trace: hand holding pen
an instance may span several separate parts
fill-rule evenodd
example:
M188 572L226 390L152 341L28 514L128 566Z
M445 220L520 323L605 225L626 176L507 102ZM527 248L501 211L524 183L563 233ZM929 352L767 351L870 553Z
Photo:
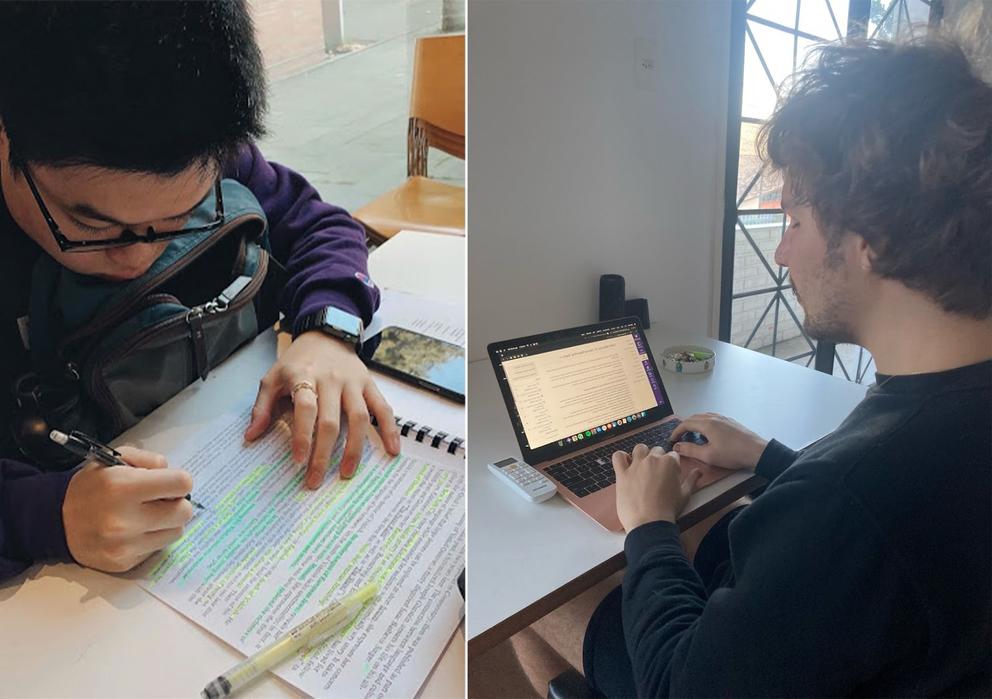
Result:
M130 466L123 458L120 452L76 430L68 434L53 429L50 434L50 439L83 459L96 461L106 466ZM192 504L196 509L204 509L203 505L193 500L190 493L186 493L184 498Z
M182 536L184 525L192 519L195 506L186 498L192 489L192 476L186 471L169 468L163 456L131 447L121 447L119 451L89 448L104 446L92 440L80 457L89 460L88 464L73 474L67 488L61 514L69 553L81 565L109 572L123 572L136 566L154 552L167 546ZM74 451L83 449L78 442L66 440ZM114 465L107 465L113 456Z

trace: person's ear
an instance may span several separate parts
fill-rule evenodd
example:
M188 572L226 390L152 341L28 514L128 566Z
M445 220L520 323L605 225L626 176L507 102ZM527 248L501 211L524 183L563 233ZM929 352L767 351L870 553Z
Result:
M875 254L868 242L860 235L856 235L856 253L858 262L861 269L866 272L871 272L874 268L874 264Z

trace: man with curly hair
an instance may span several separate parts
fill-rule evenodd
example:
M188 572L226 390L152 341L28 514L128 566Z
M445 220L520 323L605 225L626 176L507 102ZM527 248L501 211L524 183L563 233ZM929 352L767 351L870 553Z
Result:
M783 206L790 221L774 258L787 268L805 314L805 329L821 341L858 343L871 351L878 368L877 383L836 431L799 452L750 432L730 419L710 414L689 417L672 436L691 429L708 437L708 445L677 443L673 454L639 445L631 454L615 454L619 515L627 531L625 550L628 565L623 584L599 605L587 628L584 648L585 674L595 688L607 696L989 696L992 487L992 86L979 77L960 46L931 38L902 45L863 42L823 47L812 65L799 74L764 131L767 159L784 174ZM749 504L728 514L706 534L690 562L674 525L694 487L678 475L680 454L728 469L753 469L771 484Z

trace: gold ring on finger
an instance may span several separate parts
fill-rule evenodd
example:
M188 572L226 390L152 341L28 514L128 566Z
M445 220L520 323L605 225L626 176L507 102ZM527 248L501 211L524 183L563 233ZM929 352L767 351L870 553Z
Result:
M317 391L315 387L311 382L307 381L300 381L293 386L290 393L291 400L295 400L295 395L299 390L304 389L311 391L316 398L317 394Z

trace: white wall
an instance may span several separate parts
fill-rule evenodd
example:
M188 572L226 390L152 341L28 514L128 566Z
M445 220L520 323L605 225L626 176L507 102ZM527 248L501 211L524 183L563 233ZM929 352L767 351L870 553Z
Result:
M616 272L626 276L628 297L647 297L654 323L683 328L689 333L715 334L718 292L729 60L730 0L667 0L654 2L557 0L468 0L468 259L470 360L484 358L488 342L596 321L599 274ZM642 81L635 71L635 39L654 41L656 69Z

